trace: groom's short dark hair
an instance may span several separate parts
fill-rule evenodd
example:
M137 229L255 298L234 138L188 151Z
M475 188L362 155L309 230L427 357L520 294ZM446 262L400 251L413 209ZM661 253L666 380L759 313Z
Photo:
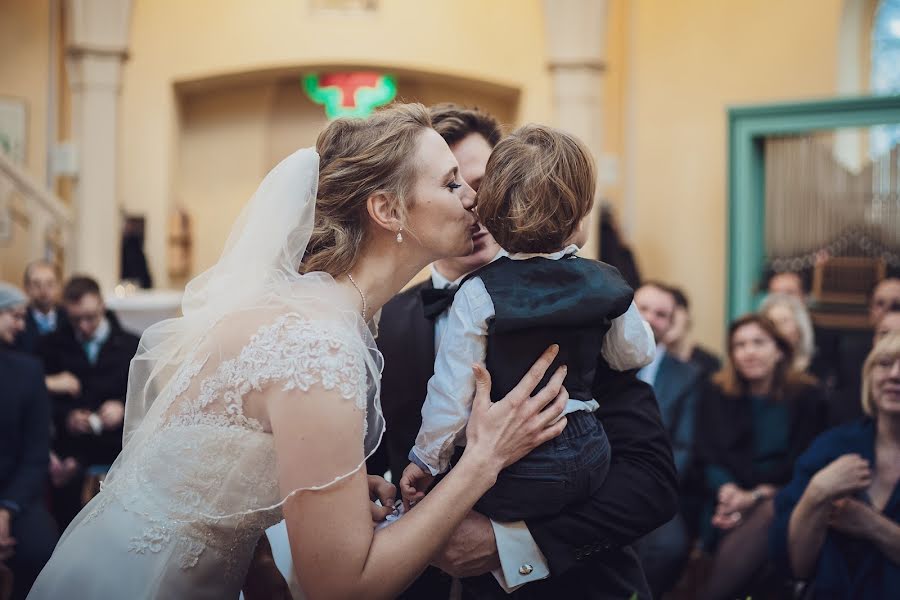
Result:
M476 107L469 108L451 103L440 103L429 108L433 128L443 137L447 144L451 146L473 133L481 134L492 148L500 141L502 135L501 127L496 118Z

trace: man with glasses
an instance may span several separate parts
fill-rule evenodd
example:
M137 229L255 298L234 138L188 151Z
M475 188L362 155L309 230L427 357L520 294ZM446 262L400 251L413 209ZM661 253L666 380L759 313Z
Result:
M139 343L138 337L122 329L113 313L106 310L98 284L90 277L76 276L67 283L63 291L63 306L67 317L54 332L40 340L38 352L44 363L47 387L51 394L55 432L54 451L62 465L63 475L54 477L54 513L63 529L81 508L84 477L91 472L99 472L111 465L120 451L129 365Z

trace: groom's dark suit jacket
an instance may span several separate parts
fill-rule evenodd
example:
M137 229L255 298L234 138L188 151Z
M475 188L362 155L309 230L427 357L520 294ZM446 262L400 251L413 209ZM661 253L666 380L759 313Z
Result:
M515 598L546 598L597 599L628 598L636 591L639 598L650 597L637 557L628 545L668 521L677 510L677 482L669 441L651 388L635 378L633 373L611 373L608 366L600 365L606 372L604 388L593 390L600 407L596 414L602 421L612 448L612 461L606 481L595 497L554 517L527 522L530 532L549 563L551 578L530 583L511 595ZM421 409L434 365L434 323L424 317L420 289L432 286L430 280L398 295L383 308L377 343L385 358L381 396L387 426L382 446L395 480L408 463L407 456L421 424ZM446 598L451 580L432 567L407 590L403 598ZM496 585L497 598L510 598Z

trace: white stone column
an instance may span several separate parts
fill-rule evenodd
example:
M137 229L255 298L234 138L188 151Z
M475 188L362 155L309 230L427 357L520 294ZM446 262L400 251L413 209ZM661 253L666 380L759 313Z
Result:
M552 80L556 126L578 136L590 149L596 161L600 159L603 150L602 109L602 86L605 67L605 56L607 21L607 0L544 0L544 8L548 66ZM586 254L596 257L599 246L597 219L599 205L595 202L594 218Z
M117 189L118 102L121 84L121 67L126 60L132 0L66 0L66 67L70 85L72 116L72 141L77 150L78 174L74 183L74 238L72 264L75 271L95 277L104 290L110 290L119 279L121 223Z

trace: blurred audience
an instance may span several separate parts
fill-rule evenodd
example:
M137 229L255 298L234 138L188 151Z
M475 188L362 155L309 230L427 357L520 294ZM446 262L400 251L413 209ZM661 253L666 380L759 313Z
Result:
M664 341L667 352L680 361L692 364L702 372L704 379L721 368L721 360L710 351L705 349L693 340L691 333L693 323L690 311L688 298L680 288L670 287L676 302L675 310L673 314L673 323Z
M860 378L863 363L873 346L873 340L882 319L891 309L893 305L900 304L900 277L890 276L876 283L870 292L868 304L868 324L871 330L843 335L841 342L840 363L836 380L834 397L832 404L832 424L841 424L850 422L863 416L858 396L861 384Z
M761 306L759 312L773 322L781 335L791 344L793 355L792 369L803 374L810 369L815 352L815 337L811 318L805 304L795 296L777 293L766 297Z
M869 323L874 328L885 314L890 310L893 305L900 304L900 277L895 277L887 277L876 284L870 295L869 310Z
M48 469L50 407L40 362L29 355L12 349L15 338L25 329L27 297L20 290L8 284L0 282L0 397L3 409L0 413L0 561L13 573L12 599L24 599L37 576L51 555L57 540L56 527L44 505L44 498Z
M59 307L61 288L57 268L50 262L39 260L31 263L27 266L24 275L24 283L25 291L28 297L28 305L26 310L24 331L17 336L16 348L25 352L34 353L37 347L39 338L56 331L60 319L65 317Z
M67 318L55 332L41 339L38 350L44 364L47 386L51 394L55 429L54 450L59 460L51 466L54 512L60 527L65 527L81 508L83 482L88 469L102 470L113 462L121 449L125 398L130 360L135 354L139 341L137 337L121 328L114 314L105 309L99 287L93 279L78 276L71 279L63 289L63 303Z
M690 364L681 361L668 352L664 343L673 325L676 302L675 295L669 287L659 283L647 282L636 291L634 300L643 318L649 323L657 342L657 353L652 363L638 371L638 377L653 387L663 421L671 440L675 464L683 489L693 458L695 412L702 386L702 371ZM676 583L690 553L691 540L685 517L679 513L669 522L641 539L635 547L641 560L654 597L659 597Z
M775 522L772 532L772 555L777 565L797 579L808 581L808 598L894 598L900 589L900 424L900 333L889 333L880 338L863 365L861 405L866 417L823 433L798 460L792 480L778 495L775 502Z
M767 288L768 294L780 294L794 297L803 303L807 302L808 287L804 278L800 273L788 271L770 273L768 279Z
M703 526L705 547L714 552L712 573L702 597L725 599L765 590L768 583L765 576L768 531L773 516L772 499L779 488L789 481L794 461L826 426L823 392L812 377L792 370L793 348L768 318L752 313L731 323L727 341L728 355L726 364L707 388L697 413L697 450L707 492Z
M881 317L875 328L873 338L873 347L883 338L892 333L900 333L900 303L894 303Z

